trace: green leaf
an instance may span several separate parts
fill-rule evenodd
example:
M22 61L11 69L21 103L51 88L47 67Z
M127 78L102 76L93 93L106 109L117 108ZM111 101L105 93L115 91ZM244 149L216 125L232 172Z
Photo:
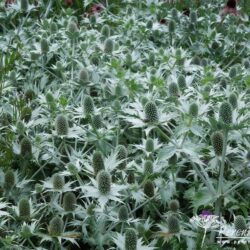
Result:
M167 160L173 156L176 152L176 147L171 145L167 146L166 146L161 149L158 154L158 159L163 161Z

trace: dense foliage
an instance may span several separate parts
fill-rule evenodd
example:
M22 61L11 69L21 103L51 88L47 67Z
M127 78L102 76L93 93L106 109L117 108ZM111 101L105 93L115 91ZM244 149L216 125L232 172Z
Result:
M179 249L248 249L246 242L248 238L241 232L249 229L248 218L250 199L250 89L250 23L246 1L240 3L237 16L230 13L223 17L219 14L225 3L221 1L140 1L135 0L105 1L102 5L90 0L82 1L37 1L20 0L0 2L0 98L0 249L122 249L126 250ZM218 241L218 234L230 241L225 245Z

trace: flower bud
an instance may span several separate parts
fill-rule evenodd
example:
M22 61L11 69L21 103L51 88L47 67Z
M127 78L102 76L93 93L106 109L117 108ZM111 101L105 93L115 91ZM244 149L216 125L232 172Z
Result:
M108 38L110 35L110 29L109 25L106 24L102 27L101 32L102 36Z
M43 54L47 54L49 51L49 44L47 40L48 39L42 38L40 43L41 47L41 51Z
M233 108L234 109L238 108L237 107L237 95L235 93L231 93L228 100L231 105Z
M94 104L93 100L91 96L86 96L84 99L84 104L83 102L85 116L89 115L89 114L93 113L94 109Z
M113 52L114 48L114 43L112 39L108 38L107 38L104 43L104 52L110 54Z
M133 229L127 229L125 235L125 250L137 250L137 238L136 231Z
M54 174L53 177L52 181L53 185L53 187L55 190L59 190L63 189L63 188L65 184L64 178L63 176L58 174Z
M32 157L32 147L31 143L29 139L24 137L21 141L20 145L21 147L20 153L22 157L29 159Z
M15 182L15 175L13 171L13 170L10 169L6 171L4 178L4 185L7 190L12 188L15 184L16 180Z
M103 170L99 171L99 172L97 176L97 180L98 188L99 192L103 195L107 195L111 190L111 177L109 173L110 172L104 171L106 170Z
M147 180L144 185L144 194L149 197L150 197L150 198L154 196L154 184L151 180Z
M194 118L198 116L198 105L196 103L192 103L189 107L189 114Z
M56 237L56 236L60 236L63 232L63 229L64 225L63 221L60 217L56 216L57 217L53 217L49 224L49 229L48 227L49 231L48 229L50 235Z
M59 114L56 118L55 125L57 133L59 136L62 135L66 135L68 134L68 130L69 124L68 126L68 121L67 117L61 114Z
M169 208L172 212L176 213L178 211L179 207L180 207L179 202L178 200L171 200L169 203Z
M158 120L159 120L157 107L155 103L156 102L150 101L146 103L145 108L145 117L147 122L158 122Z
M118 217L121 222L127 221L129 216L128 214L128 210L126 206L124 205L122 205L119 209L118 213Z
M68 192L64 194L63 199L63 207L66 212L74 211L76 207L76 197L74 193L72 192Z
M169 84L169 89L168 87L169 93L169 95L172 96L179 96L179 89L177 84L173 82Z
M169 233L170 233L174 234L179 232L180 231L180 227L178 218L174 215L169 215L168 219L167 220L167 224Z
M95 151L93 155L92 161L94 172L95 177L97 175L99 171L104 170L104 163L102 153L99 151Z
M179 75L178 80L177 78L178 85L180 89L185 89L186 87L186 80L184 75Z
M19 202L18 206L19 210L19 217L24 220L27 221L30 219L31 212L29 200L26 198L22 198Z
M215 154L218 156L222 155L223 147L223 139L224 137L222 133L217 131L218 132L214 132L211 137L212 145L214 149Z
M144 174L149 175L153 173L153 162L151 160L147 160L146 162L145 160L144 167Z
M146 141L146 143L145 148L147 152L153 152L154 150L154 140L152 138L148 138Z
M175 32L176 24L174 20L170 20L168 25L168 29L170 33L174 33Z
M231 124L232 122L232 108L231 104L227 102L223 102L220 107L219 112L219 116L220 120L221 120L226 124Z

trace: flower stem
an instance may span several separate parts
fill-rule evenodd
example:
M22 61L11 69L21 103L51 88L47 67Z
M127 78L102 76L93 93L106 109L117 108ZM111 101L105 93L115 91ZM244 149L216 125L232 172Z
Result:
M223 200L223 195L222 197L223 191L223 185L224 175L225 161L227 144L228 132L227 128L226 130L224 130L223 146L221 163L220 170L219 180L217 193L219 196L215 203L215 215L219 216L219 220L220 218L220 212ZM211 234L211 238L210 239L211 243L213 243L215 239L215 234L214 230Z
M221 194L223 193L223 186L224 174L225 162L226 150L227 144L228 130L225 130L224 132L223 147L222 156L220 172L218 188L218 193Z

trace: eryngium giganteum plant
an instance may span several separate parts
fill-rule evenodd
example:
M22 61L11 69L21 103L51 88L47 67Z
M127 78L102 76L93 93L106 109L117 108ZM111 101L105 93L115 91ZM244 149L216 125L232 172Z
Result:
M250 99L249 80L249 24L247 8L243 1L239 1L236 8L225 16L219 16L218 1L186 1L183 7L180 1L108 1L104 4L98 3L104 1L49 1L5 0L0 2L0 43L1 47L0 66L0 249L135 249L142 250L165 249L220 249L216 236L212 237L212 232L199 229L203 223L217 223L217 214L221 219L219 225L224 229L243 229L248 225L247 210L250 197L249 172L250 157L249 136L249 103ZM192 217L197 218L198 228L192 224ZM203 209L209 209L212 213L204 214ZM228 216L233 210L234 216Z

